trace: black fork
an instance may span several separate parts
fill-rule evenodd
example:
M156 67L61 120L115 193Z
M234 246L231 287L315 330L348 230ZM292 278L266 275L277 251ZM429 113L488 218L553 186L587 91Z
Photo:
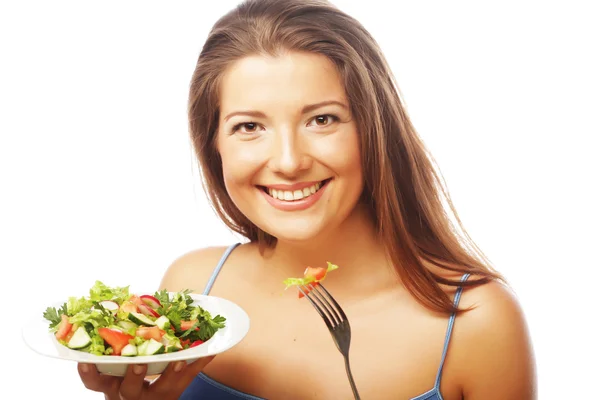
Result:
M339 304L321 284L319 283L311 287L304 285L298 287L299 289L310 302L322 318L327 326L338 349L344 358L346 371L355 399L360 400L360 398L351 372L349 360L349 353L351 338L351 328L347 317Z

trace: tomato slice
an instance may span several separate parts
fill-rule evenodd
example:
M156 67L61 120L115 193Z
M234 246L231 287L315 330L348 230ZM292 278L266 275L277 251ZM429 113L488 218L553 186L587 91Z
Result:
M98 328L98 332L102 339L112 347L114 355L120 355L123 348L128 344L131 339L134 339L134 337L126 333L116 329L107 328L101 327L103 328Z
M306 278L311 277L318 281L322 280L326 275L327 271L327 268L323 267L309 267L311 266L307 267L304 273L304 277Z
M127 300L138 306L144 303L140 297L136 295L133 295Z
M189 321L183 320L180 322L181 330L185 331L191 328L197 321L198 320ZM198 328L195 329L198 330Z
M71 330L66 336L64 339L64 341L68 343L71 339L77 329L74 325Z
M305 269L304 278L312 278L315 280L307 284L308 291L312 290L312 287L316 286L316 284L326 276L327 272L327 268L321 267L310 267L310 266ZM298 297L300 298L304 297L303 291L299 290L298 293Z
M121 304L120 309L123 313L139 312L138 306L137 306L133 303L130 301L125 301Z
M151 327L139 327L136 331L136 336L140 337L147 340L152 339L153 339L160 342L162 338L165 334L165 331L161 330L159 327L155 326Z
M193 342L190 346L190 348L195 347L199 345L204 343L205 342L201 340L197 340Z
M71 331L72 327L72 325L68 320L68 316L64 314L61 314L61 321L59 324L58 329L55 335L58 340L64 340Z

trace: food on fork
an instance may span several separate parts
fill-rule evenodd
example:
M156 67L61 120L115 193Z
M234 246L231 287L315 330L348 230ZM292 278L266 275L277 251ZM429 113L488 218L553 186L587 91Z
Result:
M331 263L327 261L327 267L307 267L304 272L304 278L289 278L283 281L286 286L286 289L292 286L306 286L308 291L309 291L318 283L324 280L329 272L339 268L338 266ZM304 297L304 293L301 291L299 291L298 296L300 298Z
M193 299L189 296L190 290L184 290L170 295L166 290L156 291L153 295L145 294L140 296L129 293L129 286L112 288L97 280L90 290L89 297L71 297L57 310L53 307L48 307L42 316L49 321L49 331L54 334L59 343L71 349L90 353L95 355L132 356L146 356L185 350L200 345L211 338L218 330L225 327L226 318L220 315L212 317L210 313L198 305L192 305Z

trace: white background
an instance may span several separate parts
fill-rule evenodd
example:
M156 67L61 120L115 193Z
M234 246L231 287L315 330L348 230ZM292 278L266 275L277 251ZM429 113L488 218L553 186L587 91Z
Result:
M44 358L27 349L20 339L20 322L40 315L48 303L88 289L97 278L109 284L156 289L166 267L179 255L197 247L230 244L236 239L211 212L200 186L187 136L186 109L187 89L196 58L211 24L238 1L106 1L102 2L28 1L3 2L0 8L0 276L5 314L0 334L3 351L0 375L3 391L15 389L21 398L101 399L100 395L84 390L72 362ZM337 1L338 6L359 18L380 42L394 70L415 125L438 160L460 214L469 232L515 287L527 315L537 355L540 399L591 398L597 391L599 348L597 280L599 276L598 150L600 91L598 51L600 30L593 2L530 2L399 2L375 1Z

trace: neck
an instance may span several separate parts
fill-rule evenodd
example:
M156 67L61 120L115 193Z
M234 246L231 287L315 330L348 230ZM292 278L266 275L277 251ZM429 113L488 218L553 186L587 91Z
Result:
M367 270L370 275L379 270L390 271L385 249L382 241L378 238L374 224L366 209L358 207L342 225L326 232L308 241L297 242L287 241L279 241L274 248L265 253L267 259L288 277L301 277L307 266L318 267L326 267L328 262L338 265L340 270L332 272L332 276L327 278L330 286L339 283L347 286L353 280L357 283L363 279ZM344 276L338 280L333 276Z

